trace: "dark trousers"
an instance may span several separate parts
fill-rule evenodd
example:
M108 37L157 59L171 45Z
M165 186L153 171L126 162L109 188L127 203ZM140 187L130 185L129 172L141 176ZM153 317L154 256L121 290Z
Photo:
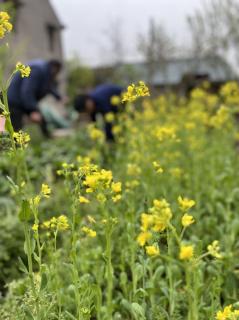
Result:
M23 121L24 113L21 108L10 105L9 106L10 116L12 124L14 131L18 131L22 129L23 127Z
M27 114L21 106L17 106L13 104L9 103L9 108L11 120L14 131L16 131L16 132L22 129L23 127L23 119L25 114ZM43 117L42 123L41 121L40 126L43 135L48 138L50 135L47 125L47 123Z

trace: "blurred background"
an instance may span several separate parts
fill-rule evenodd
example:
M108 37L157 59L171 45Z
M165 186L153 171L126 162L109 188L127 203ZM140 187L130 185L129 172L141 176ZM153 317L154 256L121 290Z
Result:
M40 58L44 59L55 58L62 60L65 64L65 70L62 80L62 86L72 100L79 90L90 88L102 82L113 82L125 86L131 82L143 80L155 90L173 90L185 95L202 81L209 80L216 90L222 83L237 78L239 62L239 0L128 0L18 0L6 1L0 0L1 5L10 6L14 13L14 32L10 40L12 61L20 60L24 62Z

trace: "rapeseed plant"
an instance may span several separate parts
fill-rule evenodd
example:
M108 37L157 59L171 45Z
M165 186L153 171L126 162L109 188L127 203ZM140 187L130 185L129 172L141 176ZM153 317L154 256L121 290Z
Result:
M0 167L4 158L6 164L3 172L7 172L9 188L25 237L24 250L27 256L18 262L24 275L15 292L9 292L0 315L5 319L65 320L98 319L180 319L197 320L202 319L233 320L238 318L238 311L229 304L237 300L238 290L237 268L238 260L237 252L238 220L236 213L238 208L238 156L233 144L238 132L233 119L239 100L239 89L235 82L224 85L219 95L209 93L208 83L192 91L190 98L168 94L152 99L148 99L150 93L145 83L131 84L121 98L126 105L118 114L109 113L105 120L112 125L117 144L113 155L109 156L104 134L97 124L88 128L87 135L94 141L93 150L84 140L81 156L77 148L68 148L76 140L61 141L61 148L57 148L54 155L45 159L43 154L37 159L31 147L29 135L23 132L14 132L11 123L6 94L9 81L3 85L3 97L0 104L11 145L1 158ZM11 31L8 14L0 13L0 37ZM22 77L29 76L30 68L19 63L13 72L20 72ZM112 97L112 105L120 105L120 98ZM141 103L135 107L134 102L140 97L147 97ZM42 167L45 163L47 171L43 172ZM34 160L29 167L29 158ZM223 309L220 302L228 306Z

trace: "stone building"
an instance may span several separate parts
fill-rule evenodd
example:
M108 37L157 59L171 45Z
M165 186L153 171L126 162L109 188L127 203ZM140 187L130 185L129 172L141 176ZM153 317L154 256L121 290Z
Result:
M41 58L45 59L56 58L63 61L63 54L61 34L63 27L58 18L49 0L0 0L0 3L11 2L14 9L14 19L13 17L14 30L9 39L12 57L23 62L26 62L33 59L37 59Z

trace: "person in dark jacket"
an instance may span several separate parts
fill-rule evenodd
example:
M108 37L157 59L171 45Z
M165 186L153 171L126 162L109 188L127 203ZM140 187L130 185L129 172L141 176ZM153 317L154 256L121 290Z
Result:
M118 111L116 106L112 104L112 97L116 96L120 97L123 90L123 88L117 85L109 84L103 84L98 86L91 91L87 94L82 94L77 96L74 103L75 110L79 112L87 112L90 116L92 121L96 121L96 114L101 114L104 118L107 113L112 112L114 113ZM112 126L110 122L105 122L105 130L106 136L109 141L114 139L112 131Z
M23 118L26 114L32 122L40 124L44 134L48 135L45 121L38 107L38 102L47 95L50 94L54 96L58 100L62 99L57 90L57 77L62 67L61 63L57 60L43 61L45 60L34 60L29 63L31 70L30 76L27 78L22 78L19 72L14 76L8 90L8 98L10 114L13 127L16 132L23 128Z

